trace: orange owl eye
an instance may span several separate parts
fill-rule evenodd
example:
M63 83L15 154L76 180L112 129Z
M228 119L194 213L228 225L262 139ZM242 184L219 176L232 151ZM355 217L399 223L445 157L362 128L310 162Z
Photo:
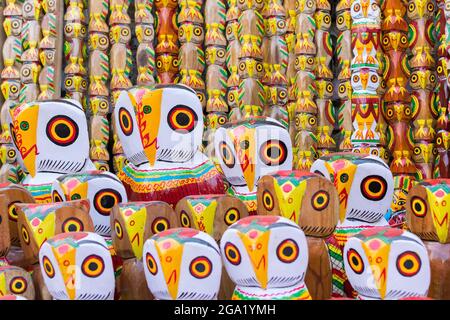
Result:
M327 208L329 203L329 194L325 191L317 191L313 196L311 200L312 207L316 210L319 211L321 211Z
M355 4L354 6L354 10L355 12L359 12L360 8L360 5L359 4Z
M433 3L429 3L427 6L427 10L430 12L433 12L434 10L434 4Z
M358 75L354 75L353 77L353 81L356 82L360 81L359 80L359 76Z
M57 145L65 147L70 145L74 143L78 137L79 131L78 125L71 119L67 116L59 115L61 116L56 116L51 119L48 123L46 128L46 132L48 139Z
M118 239L122 239L123 237L123 230L121 225L119 221L117 220L115 220L114 223L114 227L115 233L118 238Z
M393 116L394 112L392 109L388 109L386 113L389 118Z
M19 201L17 201L10 203L8 206L8 210L9 220L13 221L17 221L18 216L16 207L15 206L16 203L19 203Z
M241 255L239 249L233 244L229 242L227 242L224 249L226 258L231 264L236 266L240 264L241 260Z
M351 268L355 273L359 274L363 273L364 269L364 264L362 259L360 255L356 250L352 249L350 249L347 253L347 260Z
M269 211L272 211L274 208L274 199L272 195L269 191L267 191L267 190L263 192L263 204L265 209Z
M410 251L405 251L407 252L402 253L397 259L396 263L397 269L401 275L405 276L406 277L410 277L414 276L420 271L421 267L421 260L419 256L414 252Z
M422 218L426 216L427 212L427 207L426 202L422 199L416 196L414 196L411 201L411 209L415 216Z
M149 253L147 253L146 256L146 264L149 271L152 275L156 275L158 271L158 268L155 260L153 256Z
M411 81L412 83L416 83L418 81L418 77L417 74L413 74L411 77Z
M27 288L27 282L25 278L18 276L20 277L15 277L11 280L10 285L10 291L14 293L15 294L21 294L25 292Z
M47 256L44 256L42 261L42 265L44 270L46 274L49 278L53 278L55 275L54 267L53 266L50 260Z
M404 111L404 113L406 116L410 116L411 114L411 109L408 107L406 107Z
M178 105L169 112L168 117L168 123L172 130L176 131L180 133L188 133L193 131L198 121L198 117L194 110L186 106L182 105Z
M190 228L191 226L191 222L189 217L187 213L183 210L180 215L180 218L181 226L186 228Z
M376 75L372 75L371 77L371 81L374 83L378 82L378 76Z
M82 221L77 218L70 218L66 220L65 220L62 225L62 231L63 233L72 232L79 232L84 230L84 226L82 222Z
M235 157L231 149L226 142L223 142L219 143L219 148L220 154L224 163L227 167L231 169L232 168L235 166Z
M379 154L379 150L377 149L373 149L371 152L372 155L378 156Z
M207 257L201 256L203 257L198 257L191 261L189 269L192 276L198 279L202 279L206 278L211 274L213 267L211 262Z
M103 273L105 266L105 265L103 260L104 259L97 255L91 255L84 259L84 260L82 264L82 273L88 277L94 278L99 276Z
M166 218L162 217L159 217L155 219L154 220L151 227L153 234L156 234L164 231L170 229L170 224L168 220Z
M133 124L132 120L131 115L125 108L120 108L119 113L119 121L120 127L122 131L126 136L130 136L132 134L133 130Z
M109 216L112 208L117 204L122 202L122 198L119 192L113 189L103 189L95 194L93 201L94 207L96 211L100 214L104 216Z
M286 239L278 246L277 251L277 255L280 261L284 262L285 263L291 263L295 261L298 258L299 254L299 248L297 244L294 240L290 239Z
M30 237L27 229L23 226L22 225L21 232L22 238L27 245L31 244L30 243Z
M372 175L365 178L361 183L361 191L364 197L369 200L374 201L378 201L384 198L386 194L387 190L387 182L383 177L379 176Z
M400 39L400 42L405 45L406 44L408 43L408 40L406 36L402 36Z
M224 219L225 223L229 226L235 223L236 222L240 219L240 215L239 211L235 208L230 208L225 214Z
M282 165L286 160L288 151L286 146L283 141L277 140L270 140L264 143L263 143L260 149L260 157L263 162L264 163L269 166L275 166Z

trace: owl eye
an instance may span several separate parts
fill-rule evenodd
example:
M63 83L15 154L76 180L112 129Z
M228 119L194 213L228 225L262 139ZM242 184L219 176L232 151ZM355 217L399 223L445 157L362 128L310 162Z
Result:
M390 118L394 115L394 111L392 109L388 109L386 113L389 118Z
M11 280L10 285L10 291L14 293L15 294L21 294L25 292L27 288L27 282L25 278L21 277L15 277Z
M81 195L78 193L76 193L72 195L71 198L72 201L79 200L81 199Z
M227 225L229 226L233 224L239 220L240 219L240 215L239 211L235 208L231 208L225 213L224 220L226 224Z
M329 196L328 192L324 191L317 191L313 196L311 200L312 207L316 210L319 211L321 211L327 208L329 203Z
M246 65L245 62L241 62L239 65L239 69L240 71L244 71L246 69Z
M62 231L63 233L72 232L79 232L84 230L84 226L82 221L77 218L70 218L66 220L65 220L63 224L62 225Z
M360 5L359 4L355 4L354 6L354 10L355 12L359 12L360 8Z
M416 83L418 81L418 77L417 74L413 74L411 77L411 83Z
M180 218L181 226L185 228L190 228L191 226L191 222L189 217L187 213L183 210L180 215Z
M407 45L408 41L407 37L403 35L400 39L400 42L405 45L406 43Z
M267 191L267 190L263 192L263 204L265 209L269 211L272 211L274 208L274 199L272 195L269 191Z
M97 165L97 169L101 171L107 172L109 171L109 167L108 164L100 164L102 165Z
M331 83L327 85L326 89L328 93L332 93L334 89L332 84Z
M312 126L316 125L317 121L316 117L312 116L308 119L308 123Z
M344 18L341 14L337 19L337 23L339 24L343 24L344 22Z
M203 32L202 28L198 27L194 28L194 35L199 36L201 36Z
M84 259L84 260L82 264L82 273L88 277L94 278L99 276L103 273L105 266L103 258L97 255L91 255Z
M278 95L280 99L285 99L287 95L287 92L284 90L280 90L282 91L279 91Z
M182 105L178 105L169 112L167 120L169 125L172 130L185 134L191 132L195 129L198 119L198 117L194 110L186 106Z
M42 261L42 265L46 274L49 278L53 278L55 275L55 271L53 266L50 260L47 256L44 256Z
M422 152L420 147L415 147L413 151L415 155L418 155L422 153L420 152Z
M125 28L123 30L122 28L121 35L124 37L128 37L128 36L130 33L129 29Z
M152 28L146 28L144 32L144 33L146 36L150 36L154 33L153 32Z
M263 65L261 63L257 63L256 65L256 69L258 72L262 72L263 70Z
M379 154L379 150L377 149L373 149L371 152L372 155L378 156Z
M151 227L151 229L153 234L156 234L164 231L170 229L170 224L168 220L166 218L162 217L159 217L155 219L154 220Z
M19 201L17 201L10 203L8 206L8 212L9 220L13 221L17 221L18 216L17 211L15 205L17 203L19 203Z
M65 32L70 34L73 30L73 27L71 25L67 25L65 28Z
M228 95L228 100L229 102L233 102L235 101L235 97L233 92L230 92Z
M353 77L353 81L356 82L360 81L358 80L360 79L358 75L354 75Z
M190 265L189 270L192 276L198 279L202 279L206 278L211 274L213 267L211 262L207 257L203 256L202 257L198 257L191 261Z
M374 201L378 201L384 198L386 194L387 190L387 183L384 178L380 176L376 176L372 175L365 178L361 183L361 191L364 197L369 200Z
M157 60L156 65L158 69L161 69L163 65L162 66L162 61L161 60Z
M115 233L118 238L118 239L122 239L123 237L123 230L121 225L119 221L116 219L114 222L114 227Z
M14 159L16 156L16 151L11 149L12 150L8 150L7 156L11 159Z
M96 193L93 200L94 206L94 207L99 214L105 216L109 216L112 208L117 204L121 202L122 202L122 198L119 192L115 190L111 189L105 189Z
M73 120L66 116L60 115L52 118L48 123L46 129L46 133L49 140L55 144L59 146L65 147L70 145L74 143L78 137L79 130L77 124Z
M427 8L427 9L431 14L434 10L434 4L432 3L428 3Z
M279 20L277 23L277 27L280 29L284 29L286 25L285 21L283 20Z
M362 274L364 270L364 264L362 259L360 255L356 250L352 249L350 249L347 253L347 260L352 270L357 274Z
M21 121L20 125L20 129L24 131L28 131L30 126L29 127L29 122L27 121Z
M346 89L346 85L344 84L340 84L338 89L339 93L343 94L344 92L345 94Z
M378 76L376 75L372 75L371 77L371 81L374 83L378 82Z
M410 251L405 251L407 252L402 253L397 259L396 263L397 269L401 275L405 276L406 277L410 277L414 276L420 271L421 267L421 260L419 256L414 252Z
M108 42L106 37L101 37L99 41L100 44L104 46L104 45L108 44L106 43Z
M219 148L220 154L224 163L228 168L232 169L235 165L235 157L231 149L227 143L226 142L222 142L219 144Z
M125 108L120 108L119 113L119 121L120 127L122 131L126 136L130 136L133 132L133 124L132 120L131 115Z
M202 93L197 93L197 97L199 98L200 102L203 102L205 97L204 98L204 94Z
M19 91L18 86L14 85L10 88L11 93L15 94L16 93Z
M427 212L427 207L426 202L422 199L416 196L412 198L411 203L412 212L413 212L415 216L422 218L426 216Z
M236 266L240 264L241 262L241 255L239 249L233 244L229 242L227 242L224 249L226 258L231 264Z
M31 70L28 68L26 68L22 70L22 76L27 77L31 74Z
M299 248L297 244L294 240L290 239L285 239L277 248L277 256L279 260L285 263L291 263L295 261L298 258L299 254Z
M179 63L178 59L173 59L172 62L172 66L175 68L177 68L179 64Z
M325 15L323 19L323 21L327 24L329 24L331 21L331 17L329 15Z
M224 125L226 122L226 117L219 117L218 120L218 124L220 125Z
M440 137L439 136L436 140L436 144L439 145L442 143L442 138Z
M27 229L23 226L22 225L21 232L22 238L27 245L31 244L30 243L30 237Z
M217 56L220 58L223 58L224 57L226 53L225 50L218 50L217 52Z
M16 20L11 23L13 24L11 24L13 29L15 29L19 28L20 24L19 25L19 21Z
M430 76L430 80L432 83L435 82L436 78L434 74L433 74L431 75Z
M277 140L270 140L262 144L260 151L260 157L264 164L270 166L276 166L284 164L287 158L287 148L283 141Z
M309 8L312 8L314 4L313 1L309 0L306 2L306 6Z
M157 274L158 270L158 268L155 260L153 256L149 253L147 253L146 256L146 264L148 269L150 273L154 276Z

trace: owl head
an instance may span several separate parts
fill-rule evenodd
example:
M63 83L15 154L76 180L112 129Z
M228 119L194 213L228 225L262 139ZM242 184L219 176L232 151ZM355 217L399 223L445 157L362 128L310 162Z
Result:
M298 225L286 218L275 216L249 216L232 225L224 234L220 242L220 248L227 273L236 285L248 287L258 287L263 289L280 288L297 285L303 283L308 263L308 249L305 235Z
M225 65L226 53L226 48L221 46L209 46L206 48L205 55L207 65L215 64L218 65Z
M247 206L242 201L235 197L224 195L204 195L200 196L189 196L181 200L176 207L176 213L178 217L180 227L193 228L209 234L218 242L227 228L244 217L248 216Z
M231 87L233 88L229 88L227 95L227 102L230 108L230 109L239 107L239 87Z
M55 54L55 50L51 49L47 49L49 50L42 50L39 56L40 60L42 65L47 66L54 66L55 64L55 59L56 55Z
M450 132L448 131L442 130L437 133L435 143L437 150L442 152L448 150L450 150Z
M113 300L115 287L114 270L111 255L108 246L103 237L91 232L71 232L57 235L47 240L42 246L39 252L39 260L41 272L46 286L55 300Z
M430 0L409 0L408 3L407 13L407 17L411 20L416 20L426 18L430 18L434 17L435 13L435 5L434 1Z
M234 186L251 192L256 188L259 178L269 173L280 170L288 170L292 169L293 156L292 151L292 142L288 131L278 122L269 118L254 118L252 119L230 123L218 129L215 134L214 143L216 156L224 174L228 181Z
M450 209L450 179L435 179L421 182L412 188L409 193L406 205L407 215L406 219L409 229L423 239L431 241L437 241L441 243L450 243L450 225L449 221Z
M266 36L269 37L280 35L284 35L286 33L287 29L287 25L285 17L281 16L272 16L264 20L265 26Z
M121 24L113 26L110 28L110 32L109 34L111 45L118 44L118 43L127 44L131 41L131 29L129 25Z
M317 128L318 123L316 114L299 112L295 116L295 127L297 131L306 131L315 132Z
M361 68L352 73L351 82L352 87L354 91L367 91L376 92L379 86L380 82L380 78L376 70L371 69L367 68Z
M238 67L238 72L239 76L241 79L250 78L258 78L258 79L262 77L264 73L264 68L263 64L259 61L255 59L251 58L243 58L242 60L241 58Z
M184 43L191 42L197 44L202 44L205 38L205 33L203 28L201 24L198 24L190 22L187 22L180 25L178 31L178 35L180 43Z
M125 259L135 257L138 259L142 259L143 246L145 241L154 235L172 228L178 227L177 217L171 206L164 202L158 201L144 202L125 203L117 205L113 208L111 216L111 225L114 230L112 236L114 247L119 256Z
M101 171L84 171L80 173L63 175L57 178L52 187L52 199L55 203L59 202L70 201L85 199L89 200L90 208L89 213L94 224L94 229L97 234L104 236L111 236L110 216L112 208L118 203L127 202L127 196L125 188L119 179L112 173Z
M437 150L435 147L434 143L430 143L425 141L417 141L414 146L413 153L413 159L415 163L433 163L436 155L437 155Z
M195 92L188 87L181 85L158 85L153 88L141 87L122 92L114 108L114 116L118 128L117 133L123 146L123 150L130 162L137 166L147 163L154 167L156 161L182 163L190 161L198 151L202 139L203 127L203 117L201 104Z
M110 103L108 98L107 97L97 96L93 96L89 98L90 112L93 114L106 114L109 112L110 108Z
M206 115L205 124L206 128L211 130L215 130L220 127L224 125L228 122L228 118L226 113L222 112L211 112Z
M72 38L79 39L83 39L85 38L87 34L87 30L86 26L79 21L73 20L75 21L68 21L65 23L64 30L64 35L66 39L74 39Z
M136 25L136 37L139 43L152 43L154 39L154 28L152 24L140 24Z
M0 297L11 295L15 295L20 296L29 300L35 300L35 289L32 278L29 273L25 270L19 267L13 266L4 266L0 268Z
M89 50L93 50L106 51L109 49L109 39L108 35L100 32L90 33L88 40L88 44Z
M23 26L22 17L16 16L5 16L3 23L3 26L6 36L13 36L17 37L21 35L22 27Z
M86 116L79 102L72 100L57 100L36 102L21 105L11 112L10 129L14 144L19 152L20 158L27 172L33 177L39 172L61 173L59 174L78 172L85 168L90 163L89 156L89 140Z
M88 88L88 83L86 79L83 76L75 75L68 74L65 79L64 84L64 89L68 92L86 92Z
M20 72L20 78L23 83L37 83L42 68L40 64L38 63L27 63L22 65Z
M300 171L280 171L260 178L258 185L258 214L263 215L275 215L284 217L294 222L302 228L306 235L317 237L326 237L332 234L338 221L339 204L337 192L332 183L323 177L318 175Z
M397 31L393 30L395 31L391 31L383 36L382 39L381 43L385 52L392 51L401 51L403 52L407 50L409 46L409 43L407 35L403 32Z
M0 89L5 100L16 100L19 98L20 90L20 81L16 80L6 80L1 83Z
M222 263L219 248L217 244L213 238L205 233L193 229L185 228L179 228L177 229L171 229L158 234L147 240L144 245L143 258L144 270L148 286L155 298L161 300L212 300L217 298L220 285L222 270Z
M394 176L394 189L393 200L391 205L391 209L393 213L405 211L408 195L412 187L415 185L416 181L411 176L403 175Z
M2 196L2 200L6 201L6 205L7 217L2 216L2 223L0 227L5 228L4 223L9 223L9 240L11 244L16 246L20 246L20 243L17 225L18 215L16 204L23 203L34 203L35 201L29 191L24 188L23 186L9 183L0 184L0 196Z
M288 101L288 87L284 86L271 85L270 88L268 85L267 99L266 101L271 105L285 105Z
M388 122L393 121L410 121L412 117L412 113L411 106L408 104L400 102L398 102L394 103L384 104L383 109L383 113L385 117Z
M349 10L342 10L344 11L337 12L336 21L336 25L338 30L341 31L350 30L352 22L351 13Z
M338 153L325 156L315 162L311 167L311 171L323 176L332 182L337 190L340 204L339 209L339 217L341 225L345 220L369 223L374 223L380 221L385 215L391 203L394 189L394 182L392 173L387 165L378 156L348 153Z
M312 0L296 0L295 3L295 10L297 14L307 14L312 15L315 13L317 6L317 5L316 1Z
M89 202L85 200L74 201L55 204L15 204L18 216L17 225L21 244L24 254L24 260L31 264L37 263L38 253L43 243L55 235L60 233L84 231L94 232L94 228L92 220L89 215Z
M39 20L41 11L41 6L40 1L36 0L25 0L22 7L23 18L26 20Z
M380 15L381 13L380 8L376 0L357 0L352 2L351 9L351 15L353 20L357 20L364 19L371 20L376 19L374 20L380 22Z
M319 10L315 12L314 17L317 27L318 30L322 30L326 31L330 30L331 26L332 19L331 18L331 12L329 11L325 11Z
M350 238L345 245L343 254L345 271L350 283L362 299L377 299L396 300L401 298L427 295L430 282L430 264L427 251L421 240L415 234L395 228L375 227L361 232Z
M437 80L435 71L427 69L416 69L411 72L410 81L410 85L413 90L434 90L432 89L436 87L436 84Z

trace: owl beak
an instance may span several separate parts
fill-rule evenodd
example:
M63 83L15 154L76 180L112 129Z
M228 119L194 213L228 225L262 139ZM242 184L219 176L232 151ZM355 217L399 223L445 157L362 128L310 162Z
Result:
M180 273L180 268L182 260L183 250L183 246L177 242L170 239L156 244L156 248L160 259L163 272L167 287L170 294L173 300L177 300L178 292Z
M245 234L240 234L241 239L243 242L247 251L252 264L253 269L261 288L266 289L268 281L268 247L270 236L270 232L261 233L256 230L251 230Z
M191 28L187 28L186 33L186 38L187 42L191 42L192 38L192 30Z
M300 183L298 187L292 187L294 189L288 193L283 191L282 187L281 187L275 182L274 186L276 195L279 200L281 211L282 216L289 219L298 224L299 222L300 214L302 203L303 198L306 190L306 180Z
M9 36L11 33L11 21L9 20L5 20L3 24L4 30L6 35Z
M363 0L361 3L362 10L364 18L365 17L369 16L368 15L368 10L370 3L370 1L368 0Z
M363 243L363 248L365 252L369 262L375 284L380 295L380 299L384 299L386 295L388 259L390 250L390 246L378 239L373 239L367 243Z
M139 43L141 43L143 38L142 36L143 34L142 27L138 26L137 28L136 26L136 38L137 38Z
M363 89L366 90L368 81L368 75L367 73L363 73L362 75L361 73L361 81Z
M445 192L443 190L439 190L433 193L433 192L427 189L428 199L436 199L436 201L430 205L432 213L432 218L435 229L440 243L444 244L447 243L448 234L449 228L449 223L450 201L450 194Z
M5 273L0 273L0 297L5 296L6 294L6 278Z
M240 150L238 155L240 159L240 164L243 174L245 180L247 185L250 192L252 192L255 187L255 174L256 176L255 167L255 129L245 129L243 133L240 135L236 141L240 144L237 146L236 150Z
M277 101L277 88L275 87L270 87L269 90L270 90L271 98L272 102L276 103Z
M137 259L141 259L143 251L144 235L145 224L147 216L146 208L144 207L139 210L133 213L129 218L125 217L126 221L127 232L132 248L132 250ZM124 213L125 216L127 215L127 210Z
M15 119L13 113L11 116L13 120L14 126L14 131L16 139L17 148L21 155L24 164L27 170L32 177L35 177L36 173L36 158L39 153L37 146L37 138L36 134L37 130L37 121L39 113L39 105L32 105L34 106L29 106L26 110L22 111L19 118Z
M6 81L2 83L0 89L1 87L1 89L2 94L7 101L9 98L9 92L10 84Z
M56 216L55 212L51 212L42 220L35 218L30 221L30 227L32 228L34 237L36 241L36 245L40 248L44 242L55 235L55 224Z
M217 201L213 201L208 207L200 212L197 209L196 211L194 206L192 206L191 202L188 202L197 229L210 235L213 236L214 231L214 227L213 225L215 217L217 206L218 205Z
M138 116L137 118L143 144L145 154L151 166L154 166L157 157L158 143L158 137L160 124L161 106L163 94L163 89L158 90L146 91L142 100L142 104L138 106ZM165 137L169 139L171 137Z
M74 248L66 244L56 248L51 248L58 263L69 300L74 300L76 296L76 278L77 268L75 263L76 251Z

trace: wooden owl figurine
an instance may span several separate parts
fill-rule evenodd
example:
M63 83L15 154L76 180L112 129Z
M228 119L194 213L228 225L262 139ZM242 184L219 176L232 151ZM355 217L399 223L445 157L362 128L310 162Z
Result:
M39 250L47 240L57 234L69 232L84 231L94 232L94 226L91 218L89 215L89 202L85 200L74 201L57 204L15 204L18 216L17 225L21 243L22 249L24 253L24 260L33 271L33 278L36 288L38 299L48 300L50 297L40 274L38 261Z
M31 277L29 273L25 270L19 267L13 266L5 266L0 268L0 298L6 296L10 295L14 295L22 297L28 300L35 300L35 288Z
M7 207L8 209L8 198L4 195L0 195L0 251L0 266L8 264L6 257L10 249L11 243L10 238L8 212Z
M230 277L236 285L233 296L233 300L263 300L267 299L286 300L309 300L311 297L304 282L308 261L308 249L305 236L299 226L286 218L274 216L253 216L242 219L233 225L224 233L220 243L220 247L225 267Z
M332 285L332 278L331 259L328 253L328 249L325 239L334 232L338 220L339 204L337 192L332 183L319 175L296 171L280 171L261 178L258 184L258 215L276 215L284 217L298 224L305 233L309 252L309 262L305 282L313 299L322 300L331 298Z
M450 276L449 268L450 264L450 225L449 221L450 205L450 179L435 179L422 181L411 189L408 195L406 206L406 215L407 225L410 231L414 233L422 239L429 256L431 268L431 281L429 291L429 297L435 299L450 299L450 288L449 290Z
M145 240L156 234L178 226L179 225L174 211L166 202L153 201L155 202L141 202L117 204L113 208L110 220L111 228L113 228L112 236L114 248L117 253L123 260L123 264L121 273L118 279L118 284L122 300L149 300L153 298L146 285L142 260L143 247Z
M248 211L246 206L240 199L227 195L207 195L203 196L187 196L178 203L175 210L181 227L197 229L210 235L219 243L219 242L227 228L239 220L248 216ZM230 299L234 290L234 286L224 269L222 275L221 288L219 292L219 299L224 300Z
M155 235L144 243L143 257L144 269L148 287L156 299L163 300L213 300L217 299L220 283L222 268L222 261L218 245L211 236L197 230L186 228L178 228L165 231Z
M344 264L350 283L358 293L358 298L364 300L397 300L402 298L421 297L426 296L430 282L430 263L426 249L422 241L415 235L409 232L394 228L376 227L361 232L350 238L344 248Z
M68 232L70 233L60 234L48 239L42 246L39 252L40 271L47 287L54 300L113 300L115 287L113 265L111 256L103 237L91 232Z

